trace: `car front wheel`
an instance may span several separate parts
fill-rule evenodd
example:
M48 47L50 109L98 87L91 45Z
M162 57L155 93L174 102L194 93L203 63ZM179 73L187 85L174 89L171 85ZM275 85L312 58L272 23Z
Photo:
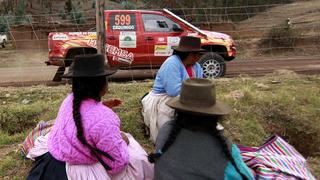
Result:
M203 55L198 62L199 62L203 70L203 76L206 78L216 78L224 76L226 71L226 65L223 58L219 55L215 53L211 52L210 52Z

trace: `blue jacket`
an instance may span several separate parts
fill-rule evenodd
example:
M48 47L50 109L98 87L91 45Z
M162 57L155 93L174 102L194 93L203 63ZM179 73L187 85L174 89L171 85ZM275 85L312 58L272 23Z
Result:
M165 93L170 96L177 96L180 94L182 83L184 80L189 78L189 76L184 65L183 64L179 56L175 55L172 55L163 63L159 70L155 79L153 89L153 93L159 94L161 93ZM200 78L203 78L203 72L201 67L199 63L196 63L193 65L194 77Z

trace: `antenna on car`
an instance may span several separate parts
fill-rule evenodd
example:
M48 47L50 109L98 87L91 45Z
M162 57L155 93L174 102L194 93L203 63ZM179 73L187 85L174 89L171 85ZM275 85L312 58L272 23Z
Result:
M167 9L164 8L163 11L169 14L175 18L182 22L188 26L193 29L206 38L207 38L207 35L200 29L196 27L190 23L183 19L178 16L172 12Z

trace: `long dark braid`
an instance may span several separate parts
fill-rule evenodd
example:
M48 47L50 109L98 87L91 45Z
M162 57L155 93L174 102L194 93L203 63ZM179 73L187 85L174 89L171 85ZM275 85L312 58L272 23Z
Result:
M198 129L203 129L201 130L207 132L213 136L217 137L221 144L223 149L223 151L228 160L230 160L232 164L240 175L241 175L242 179L246 180L248 179L240 170L236 164L231 154L226 140L222 133L223 132L220 132L216 129L217 123L221 116L203 116L187 114L180 112L179 111L176 115L176 119L174 122L172 130L170 132L169 136L161 150L157 151L159 152L149 154L148 158L150 163L154 163L156 159L160 157L163 153L167 151L172 144L173 144L175 140L182 128L191 129L191 130Z
M174 142L179 133L180 133L181 129L180 121L175 120L173 123L173 127L169 134L168 138L163 146L160 151L156 152L157 153L152 153L148 155L148 159L150 163L154 163L155 161L155 159L159 158L162 154L162 153L166 152L169 148Z
M100 101L101 99L100 94L101 90L107 86L107 82L105 77L97 77L93 78L74 78L72 82L73 84L72 89L74 98L73 101L73 116L74 120L77 130L77 137L80 142L84 145L89 148L92 153L97 159L104 167L107 170L111 170L110 166L109 166L100 158L99 154L104 156L111 160L111 161L115 161L114 160L108 153L104 152L97 148L91 146L86 140L83 131L83 127L82 125L80 109L82 101L88 98L95 99L93 100Z

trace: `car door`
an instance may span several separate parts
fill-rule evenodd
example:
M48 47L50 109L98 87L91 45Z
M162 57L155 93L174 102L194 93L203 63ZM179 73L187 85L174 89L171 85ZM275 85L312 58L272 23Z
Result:
M106 20L107 26L106 37L106 51L110 66L122 66L120 67L128 66L128 67L137 65L141 62L143 58L142 53L145 47L138 42L142 40L142 33L141 26L139 26L140 21L138 17L139 13L136 11L112 11L106 14Z
M171 48L173 46L177 46L180 40L180 36L184 35L186 33L181 31L180 32L172 30L176 27L181 29L180 25L168 18L159 13L160 14L145 13L141 13L142 21L144 30L143 39L144 43L142 44L145 46L146 52L145 56L147 57L144 59L148 61L144 63L148 63L153 66L157 66L161 65L166 58L171 55L173 51Z

